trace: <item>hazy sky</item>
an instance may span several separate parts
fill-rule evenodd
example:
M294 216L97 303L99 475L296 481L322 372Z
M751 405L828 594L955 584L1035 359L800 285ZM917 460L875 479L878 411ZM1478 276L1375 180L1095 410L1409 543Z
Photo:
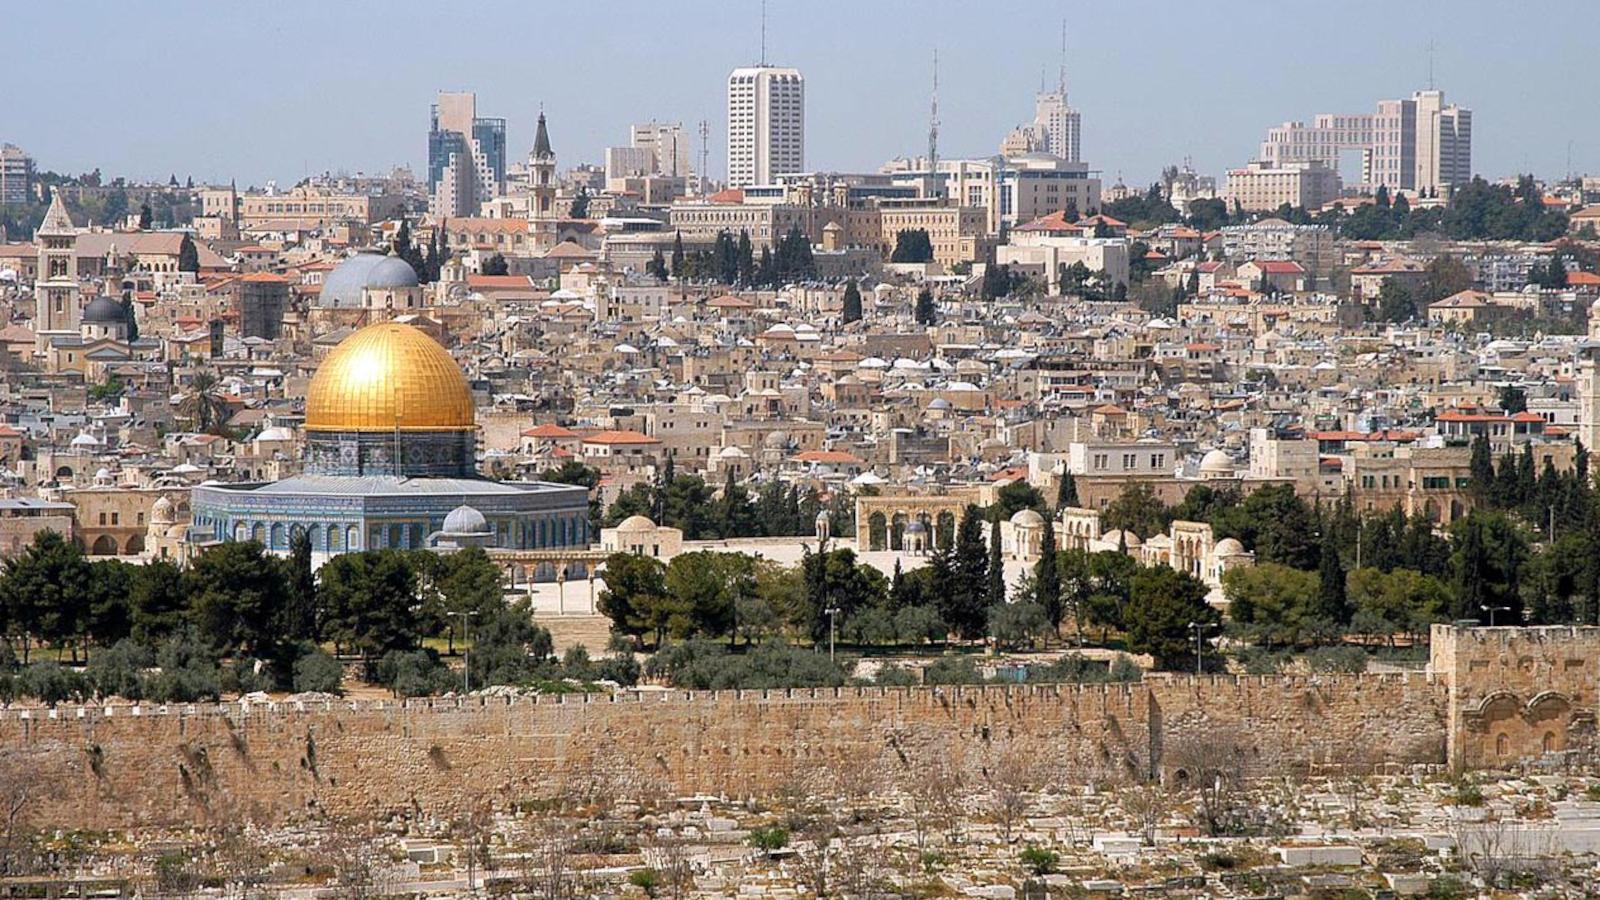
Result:
M887 158L926 149L931 51L940 52L941 156L991 155L1010 126L1029 120L1042 67L1054 82L1062 16L1067 19L1070 101L1083 111L1083 157L1107 179L1148 183L1163 164L1191 157L1200 170L1217 174L1250 158L1268 125L1325 111L1370 111L1374 101L1427 86L1429 41L1433 42L1437 85L1474 112L1474 171L1493 177L1531 168L1546 178L1573 170L1600 174L1600 74L1591 45L1600 28L1598 0L1422 0L1127 2L946 2L942 0L769 0L768 61L800 67L807 80L807 168L872 171ZM438 89L475 89L481 114L508 118L508 155L525 157L542 103L561 166L600 160L603 146L626 143L629 122L651 119L711 124L711 171L721 178L726 72L759 58L758 0L528 0L524 2L433 0L274 0L263 2L18 0L6 3L5 25L17 38L0 57L0 139L23 146L47 169L76 172L99 166L108 174L281 184L325 170L380 171L399 163L423 169L429 104Z

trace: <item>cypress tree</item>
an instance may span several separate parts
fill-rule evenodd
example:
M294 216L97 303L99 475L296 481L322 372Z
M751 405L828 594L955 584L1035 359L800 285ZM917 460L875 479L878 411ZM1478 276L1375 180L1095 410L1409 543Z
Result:
M284 636L291 640L314 639L317 634L316 611L317 607L315 578L313 574L311 557L312 549L308 534L302 530L296 532L291 539L290 556L288 562L289 587L287 603L283 610L284 620L283 624Z
M754 284L755 268L752 245L747 231L741 231L737 244L736 269L735 275L739 284L747 286Z
M178 266L179 271L193 273L198 272L200 267L197 249L191 235L185 234L179 249Z
M1473 492L1482 500L1494 495L1495 472L1491 449L1486 436L1480 433L1472 442L1469 466Z
M671 258L671 276L679 278L684 278L685 254L681 233L681 231L675 233L674 243Z
M954 583L946 620L964 639L982 638L986 625L988 568L989 560L983 532L983 518L975 505L969 505L964 512L959 526L954 549Z
M862 300L860 292L855 280L851 279L847 282L843 296L843 303L842 322L847 323L859 321L863 318Z
M121 300L122 313L126 326L128 343L139 340L139 330L132 299L126 296Z
M1058 485L1058 492L1056 500L1056 510L1069 507L1078 507L1080 503L1074 476L1069 470L1063 467L1061 479Z
M1053 629L1058 631L1064 615L1055 531L1052 517L1046 515L1041 539L1040 556L1035 568L1035 588L1038 602L1044 609Z
M1345 571L1340 556L1337 538L1330 534L1323 540L1319 568L1319 588L1315 612L1317 617L1336 625L1344 625L1349 622L1350 612L1347 597Z
M937 323L937 307L932 293L929 288L924 287L919 292L916 298L914 316L916 323L926 326L931 326Z

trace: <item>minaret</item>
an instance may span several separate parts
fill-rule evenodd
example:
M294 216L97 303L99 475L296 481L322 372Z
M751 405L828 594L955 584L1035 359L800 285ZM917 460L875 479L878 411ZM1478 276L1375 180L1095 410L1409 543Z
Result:
M529 159L529 217L532 221L533 240L536 247L552 247L555 242L557 214L556 207L556 161L548 134L545 114L541 111L538 120L535 140Z
M65 209L60 191L54 191L51 204L35 235L38 252L38 279L34 289L36 306L32 327L36 334L36 347L41 354L48 346L50 332L77 332L82 309L82 295L77 277L74 246L78 232Z

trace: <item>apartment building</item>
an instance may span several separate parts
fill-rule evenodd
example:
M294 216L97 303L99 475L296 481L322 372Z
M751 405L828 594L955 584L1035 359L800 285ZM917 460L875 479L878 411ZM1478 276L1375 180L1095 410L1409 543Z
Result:
M8 143L0 145L0 205L18 205L30 202L32 198L34 171L34 160L17 146Z
M1321 160L1307 161L1270 165L1261 161L1252 161L1244 167L1228 170L1224 198L1248 211L1276 210L1284 204L1299 208L1316 209L1338 198L1342 185L1337 171Z

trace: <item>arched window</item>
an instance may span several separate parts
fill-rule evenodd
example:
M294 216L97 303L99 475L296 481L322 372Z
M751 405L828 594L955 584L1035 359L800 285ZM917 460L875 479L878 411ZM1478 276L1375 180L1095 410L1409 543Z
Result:
M360 550L360 533L356 525L351 525L346 527L345 534L345 549L352 550Z
M1502 733L1496 737L1496 755L1503 758L1509 754L1509 739L1506 734Z
M1555 733L1547 731L1544 735L1542 741L1542 751L1547 754L1554 753L1560 749L1558 743Z
M271 529L271 549L278 550L287 549L287 530L282 523L274 523Z
M424 539L423 528L421 524L413 523L410 527L410 547L415 548L420 548L424 546Z

